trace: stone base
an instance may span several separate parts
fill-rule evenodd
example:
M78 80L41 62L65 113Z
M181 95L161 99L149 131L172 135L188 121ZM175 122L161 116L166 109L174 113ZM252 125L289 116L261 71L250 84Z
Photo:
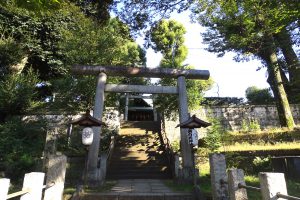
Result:
M194 169L191 167L184 167L184 168L177 170L179 171L178 174L178 181L182 183L193 183L194 181L194 175L193 177ZM199 169L196 168L195 171L195 178L198 179L199 177Z

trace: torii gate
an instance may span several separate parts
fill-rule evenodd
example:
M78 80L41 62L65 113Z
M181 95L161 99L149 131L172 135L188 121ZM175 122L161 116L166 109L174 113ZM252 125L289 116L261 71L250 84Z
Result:
M165 68L144 68L132 67L110 66L80 66L73 66L72 71L74 74L97 75L98 77L97 81L96 92L93 116L100 120L102 119L104 104L104 92L129 93L165 94L177 94L179 98L179 118L180 124L188 119L188 103L187 98L186 83L185 79L198 79L207 80L210 75L208 70L185 70ZM133 85L126 85L106 84L107 76L139 77L158 78L177 78L177 87L169 86L155 86ZM87 176L89 184L98 184L100 180L99 168L97 169L98 158L100 142L101 127L94 127L94 133L95 133L93 142L90 147L88 157ZM184 177L188 178L192 176L193 168L193 164L190 146L187 139L188 130L181 128L180 131L180 146L183 164L183 169Z

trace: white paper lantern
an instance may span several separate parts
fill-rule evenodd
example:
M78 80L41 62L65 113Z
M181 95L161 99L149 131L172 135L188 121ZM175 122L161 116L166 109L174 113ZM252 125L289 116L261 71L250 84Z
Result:
M191 142L192 146L196 147L197 145L198 147L198 132L194 129L192 129L191 136Z
M93 141L93 136L94 132L93 134L93 129L89 127L87 127L83 129L82 134L82 143L85 145L91 145Z

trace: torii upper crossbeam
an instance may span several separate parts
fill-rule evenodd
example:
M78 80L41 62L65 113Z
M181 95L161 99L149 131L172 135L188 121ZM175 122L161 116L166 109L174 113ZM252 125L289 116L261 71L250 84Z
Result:
M160 78L176 78L179 76L185 76L186 79L199 79L206 80L209 78L210 74L208 70L203 70L187 69L189 70L182 69L160 68L155 68L135 67L113 66L89 66L75 65L77 66L73 66L72 71L75 75L76 74L97 75L102 72L108 75L109 76L114 76L137 77Z

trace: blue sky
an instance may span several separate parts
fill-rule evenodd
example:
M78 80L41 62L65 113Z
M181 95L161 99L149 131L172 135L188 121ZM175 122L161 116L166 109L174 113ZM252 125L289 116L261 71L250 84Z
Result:
M215 82L214 87L209 91L205 93L205 96L235 97L245 97L245 90L251 86L256 86L260 88L268 88L269 86L266 81L266 69L264 68L258 71L255 70L262 65L259 60L253 60L249 62L235 62L233 59L234 53L226 53L224 57L218 58L216 54L210 53L204 50L205 47L202 43L200 32L205 30L204 28L197 24L191 24L187 13L184 14L176 14L171 17L184 25L187 31L185 38L185 44L188 48L189 52L188 57L185 63L192 65L197 69L209 70L212 78ZM159 53L155 53L152 49L147 49L147 67L158 67L161 56ZM137 42L142 44L142 39L138 39Z

